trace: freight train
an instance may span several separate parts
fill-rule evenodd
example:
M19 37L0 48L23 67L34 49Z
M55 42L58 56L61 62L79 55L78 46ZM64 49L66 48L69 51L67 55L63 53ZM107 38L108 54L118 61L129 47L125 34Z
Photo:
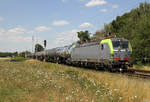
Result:
M127 39L121 38L109 38L98 41L82 44L74 43L74 44L67 46L54 48L32 54L28 56L39 60L44 60L48 62L53 62L66 64L71 65L82 66L94 68L102 68L106 70L112 70L110 71L119 70L124 70L128 67L132 66L131 60L132 48L130 43Z

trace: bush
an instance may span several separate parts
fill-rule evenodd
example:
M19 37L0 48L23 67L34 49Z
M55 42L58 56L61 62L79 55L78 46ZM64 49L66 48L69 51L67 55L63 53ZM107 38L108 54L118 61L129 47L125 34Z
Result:
M10 60L11 61L13 62L18 61L16 62L20 61L24 61L29 59L28 58L20 57L15 57Z

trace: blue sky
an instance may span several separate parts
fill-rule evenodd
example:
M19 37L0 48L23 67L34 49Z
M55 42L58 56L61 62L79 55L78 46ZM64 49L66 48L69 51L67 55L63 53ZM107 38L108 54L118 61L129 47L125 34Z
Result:
M142 2L146 2L144 1L150 2L149 0L0 0L0 51L7 51L11 52L16 51L23 51L27 50L32 51L32 36L34 36L34 44L37 42L41 44L43 44L43 40L47 40L47 49L70 44L78 40L76 32L83 30L89 30L90 33L93 34L98 30L102 29L104 24L110 23L110 22L118 16L130 11L130 10L135 8L138 7L139 3Z

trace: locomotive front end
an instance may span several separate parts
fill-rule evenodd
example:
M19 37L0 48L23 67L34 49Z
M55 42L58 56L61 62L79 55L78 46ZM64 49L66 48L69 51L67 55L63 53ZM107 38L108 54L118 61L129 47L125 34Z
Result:
M113 60L113 64L117 66L125 68L132 65L131 62L131 57L132 49L131 45L129 41L123 38L114 38L113 40L112 38L113 52L112 56Z

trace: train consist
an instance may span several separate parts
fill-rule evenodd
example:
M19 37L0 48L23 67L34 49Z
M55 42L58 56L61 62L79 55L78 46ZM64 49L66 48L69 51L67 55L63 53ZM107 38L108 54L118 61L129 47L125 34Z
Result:
M80 44L76 43L68 46L63 47L59 47L35 53L28 56L29 57L40 60L44 60L48 62L62 63L65 64L80 66L84 66L94 68L104 68L107 70L118 70L127 69L127 67L133 65L129 62L131 62L131 58L132 48L128 40L123 38L108 38L99 41L86 43L84 44Z

